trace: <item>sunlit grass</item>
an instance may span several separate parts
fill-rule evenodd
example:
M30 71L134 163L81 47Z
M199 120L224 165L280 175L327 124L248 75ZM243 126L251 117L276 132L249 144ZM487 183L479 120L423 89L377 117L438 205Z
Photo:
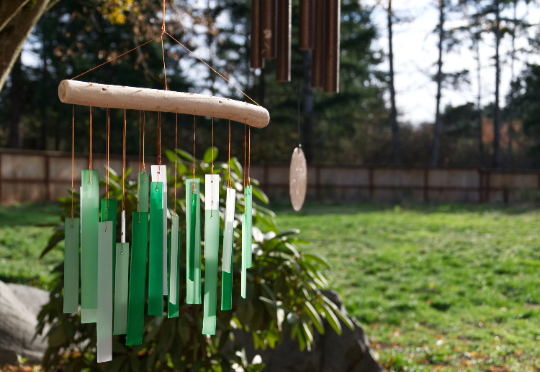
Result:
M507 371L536 371L540 361L540 292L540 257L539 214L533 210L495 208L487 206L416 206L407 208L366 205L357 207L333 207L309 206L298 214L283 210L277 214L280 229L300 228L302 237L313 243L303 251L314 251L326 256L333 264L332 277L345 302L348 311L364 324L381 362L388 368L397 371Z

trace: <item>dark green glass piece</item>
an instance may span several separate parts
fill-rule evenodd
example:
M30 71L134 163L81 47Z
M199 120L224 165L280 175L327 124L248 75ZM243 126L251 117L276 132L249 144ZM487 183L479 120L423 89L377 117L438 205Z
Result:
M203 329L202 333L208 335L215 335L216 330L216 326L218 278L219 233L220 223L220 217L219 210L205 210L205 275L204 296Z
M246 267L247 269L251 268L252 264L252 186L245 186L245 204L246 226L246 235L247 233L246 242Z
M129 264L129 258L130 254L129 243L116 243L116 249L115 256L116 256L114 281L115 285L114 290L114 323L113 334L116 335L126 334L127 330L128 312L128 286Z
M149 189L150 179L149 175L145 172L140 172L142 173L138 173L138 181L139 203L139 210L142 212L148 212L149 202Z
M148 246L148 212L133 212L132 223L132 247L129 286L128 323L127 330L126 345L141 345L143 340L144 320L144 310L146 299L146 274Z
M191 236L195 236L196 230L197 205L197 197L198 197L197 193L192 193L191 208L190 232ZM195 250L196 240L191 238L190 243L190 249L189 272L189 279L193 281L195 278Z
M98 267L98 234L99 212L99 175L97 170L81 170L81 215L80 219L81 227L81 309L97 309ZM86 323L95 322L94 312L83 312L81 322ZM91 318L86 318L87 314Z
M169 289L168 314L168 318L179 317L179 300L174 304L170 302L171 296L171 281L169 280L169 284L168 289ZM169 279L170 279L173 274L173 263L172 258L173 260L172 253L172 233L174 233L174 229L168 233L168 241L169 261L168 259L169 265ZM177 259L176 268L176 276L178 279L178 261ZM178 298L178 286L176 286L176 298ZM179 236L179 231L176 235Z
M231 268L230 272L222 271L222 289L221 306L221 310L232 310L232 295L233 273L233 251L231 248ZM223 234L225 235L225 230ZM225 236L224 240L225 243Z
M246 219L246 214L242 214L242 262L241 271L242 269L241 276L241 297L245 299L246 297L246 283L247 267L246 263L247 251L247 243L246 236L247 238L246 230L247 224Z
M79 295L79 249L80 231L79 218L65 218L65 248L64 271L64 292L63 313L78 313Z
M148 315L159 316L163 316L163 225L162 182L152 182L150 186L150 238L149 261L148 306Z

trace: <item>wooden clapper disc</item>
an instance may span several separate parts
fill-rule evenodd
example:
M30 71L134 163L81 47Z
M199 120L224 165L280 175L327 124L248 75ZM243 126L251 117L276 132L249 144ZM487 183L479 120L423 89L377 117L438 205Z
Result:
M296 147L293 153L291 161L289 179L290 195L292 206L295 211L299 211L302 207L305 199L307 186L307 168L305 155L300 147Z

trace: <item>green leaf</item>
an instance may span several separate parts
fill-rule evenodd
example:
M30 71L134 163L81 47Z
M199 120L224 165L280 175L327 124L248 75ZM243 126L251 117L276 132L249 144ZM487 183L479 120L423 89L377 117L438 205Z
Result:
M289 235L299 234L300 232L300 230L298 229L290 229L277 234L275 238L278 238L283 237Z
M62 226L62 231L58 231L53 234L49 240L47 245L42 252L40 256L40 258L42 258L55 247L60 242L65 239L65 232Z
M309 344L313 343L313 334L312 330L309 325L309 324L303 321L302 320L302 325L305 336L306 336L306 340Z
M330 325L338 335L341 335L342 331L341 325L339 321L334 312L327 304L322 304L322 308L326 316L326 320L328 321Z
M346 324L350 329L354 329L354 325L349 317L341 312L341 311L328 297L324 296L323 297L323 298L326 303Z
M252 187L253 195L254 195L265 204L269 204L269 199L267 195L261 190L257 187Z
M209 163L210 163L216 159L218 155L218 148L214 146L215 147L210 147L207 149L206 150L203 157L204 162ZM213 153L212 151L213 149Z
M182 157L190 161L193 161L193 156L187 152L183 150L179 149L176 149L177 153Z
M316 310L310 302L306 301L304 305L304 311L309 317L319 332L320 334L324 334L324 327L321 318Z

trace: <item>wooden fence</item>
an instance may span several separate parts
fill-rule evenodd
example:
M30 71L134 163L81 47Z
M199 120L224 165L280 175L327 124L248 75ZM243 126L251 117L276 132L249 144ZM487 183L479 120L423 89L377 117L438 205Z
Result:
M313 165L308 168L308 199L329 202L398 202L402 201L419 202L515 203L529 201L540 197L540 172L523 170L509 171L475 168L396 167L331 165ZM39 151L20 151L0 149L0 204L11 204L16 202L53 200L64 195L71 186L71 154ZM256 165L251 167L251 177L260 181L261 188L267 193L272 200L284 201L288 200L288 189L289 169L288 165ZM80 183L80 170L88 167L88 155L76 154L74 163L75 187L78 188ZM104 174L105 157L101 155L93 155L93 168ZM122 157L115 156L110 159L111 168L121 172L122 166ZM137 170L138 157L127 157L127 166ZM130 178L135 178L135 171Z

